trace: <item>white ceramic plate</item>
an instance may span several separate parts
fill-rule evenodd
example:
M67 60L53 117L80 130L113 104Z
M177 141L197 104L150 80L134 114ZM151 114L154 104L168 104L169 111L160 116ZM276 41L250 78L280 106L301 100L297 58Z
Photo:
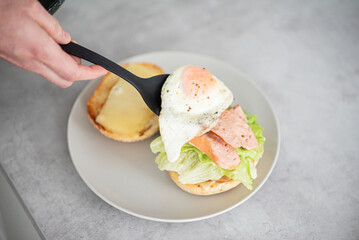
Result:
M234 103L238 103L251 114L256 112L260 125L265 129L263 134L266 138L264 155L257 166L258 172L258 178L254 180L253 190L249 191L242 185L227 192L211 196L197 196L184 192L173 183L167 172L161 172L154 161L155 157L150 150L149 144L157 135L142 142L126 143L114 141L104 136L92 126L87 116L86 103L100 82L100 79L91 82L86 86L78 97L74 104L68 120L68 148L74 164L79 174L92 191L109 204L125 212L145 219L168 222L182 222L199 220L215 216L225 212L239 205L252 196L262 186L269 176L275 164L278 155L280 139L278 122L269 101L255 83L249 80L237 70L222 62L201 55L179 52L155 52L129 58L121 62L150 62L162 67L166 72L170 73L179 66L189 64L203 66L224 82L232 91L235 97Z

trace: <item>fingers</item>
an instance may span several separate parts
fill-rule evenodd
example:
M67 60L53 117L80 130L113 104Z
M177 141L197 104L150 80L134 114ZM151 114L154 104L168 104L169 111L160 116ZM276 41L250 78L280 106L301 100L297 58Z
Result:
M79 73L77 81L78 80L82 80L95 79L106 74L108 71L102 67L98 65L87 66L85 65L79 65Z
M29 14L37 24L39 24L47 33L50 36L58 43L62 44L66 44L70 42L71 40L71 36L64 30L62 28L56 18L55 18L48 13L41 5L38 1L36 1L32 4L31 8L32 8L29 12Z
M70 55L75 62L79 65L81 64L81 59L78 57L71 55Z
M72 85L72 82L67 81L58 76L58 75L45 65L42 63L38 61L31 61L20 65L15 63L15 64L24 69L27 70L34 72L40 75L51 82L58 86L63 87L61 88L66 88Z
M43 62L51 69L55 72L61 77L71 82L78 80L85 80L94 79L107 73L107 71L103 68L99 66L95 65L91 66L87 66L79 64L79 59L64 52L57 44L53 42L48 42L48 48L52 50L43 55L44 57Z
M94 79L100 76L105 74L107 71L102 68L103 67L95 66L90 67L88 66L80 65L80 59L70 55L63 51L60 46L47 35L46 32L38 30L37 34L37 38L36 43L39 47L34 48L32 54L32 58L43 63L60 77L70 82L78 80L85 80Z
M45 65L39 62L36 62L32 71L37 73L41 75L43 77L47 79L51 82L63 88L66 88L72 85L74 83L65 80L60 77L54 72Z
M56 19L46 12L40 4L40 9L37 10L39 14L32 16L35 20L35 21L43 30L38 33L37 40L37 45L42 47L34 48L33 57L35 60L39 61L56 75L58 77L50 76L52 80L57 78L56 82L59 82L59 78L66 81L71 82L79 80L88 80L97 78L107 73L105 69L99 66L89 66L81 65L81 59L77 57L68 54L62 50L58 43L67 43L71 40L69 35L63 30ZM48 76L50 74L46 71Z
M10 18L7 16L1 15L2 18L8 17L5 25L0 25L0 57L5 59L13 64L22 68L39 74L53 83L63 88L71 86L73 81L82 80L93 79L105 74L107 71L101 67L97 66L87 66L81 65L81 59L70 55L64 52L59 45L59 43L67 44L72 38L62 28L56 19L49 15L37 0L26 1L26 7L16 19Z
M79 80L85 80L94 79L107 73L107 71L103 68L97 65L89 66L82 65L75 61L79 60L79 59L64 52L59 46L55 44L55 45L49 48L53 51L49 51L47 56L44 60L45 65L47 66L55 72L62 78L71 82Z

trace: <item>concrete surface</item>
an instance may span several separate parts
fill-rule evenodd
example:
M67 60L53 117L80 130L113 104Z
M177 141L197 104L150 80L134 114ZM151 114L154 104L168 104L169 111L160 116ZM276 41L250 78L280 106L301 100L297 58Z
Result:
M359 158L359 132L358 128L359 110L359 1L334 0L322 1L194 1L128 1L110 0L102 2L96 1L66 1L55 15L77 41L117 61L136 54L160 50L182 50L204 54L227 62L246 74L260 85L272 102L280 120L282 135L282 147L277 165L268 181L256 195L244 204L229 212L211 219L191 223L171 224L148 221L131 216L115 209L98 198L82 181L73 167L67 148L66 133L67 119L74 100L87 82L79 82L64 91L36 75L19 69L4 61L0 61L0 161L46 238L51 239L269 239L359 239L359 233Z
M19 239L34 240L40 240L44 239L41 232L36 225L32 217L24 205L21 201L21 197L17 195L17 192L12 185L0 164L0 240L15 240Z

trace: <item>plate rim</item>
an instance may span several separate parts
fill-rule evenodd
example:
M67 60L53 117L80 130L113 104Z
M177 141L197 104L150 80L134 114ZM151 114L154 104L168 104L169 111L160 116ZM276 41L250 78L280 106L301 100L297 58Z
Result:
M74 160L70 150L69 137L69 128L70 120L74 112L74 107L78 102L80 97L84 94L104 76L98 78L89 82L81 91L77 96L72 105L70 113L68 117L67 126L67 145L69 154L74 167L84 183L101 199L111 206L128 214L134 216L144 219L159 222L177 223L192 222L206 219L220 215L231 210L244 203L256 193L264 184L270 176L277 162L281 144L281 132L278 117L270 100L256 82L228 63L224 61L204 55L196 53L184 51L153 51L128 57L118 62L121 64L130 61L135 58L142 58L151 55L168 54L173 55L177 55L181 54L186 55L191 55L197 57L203 58L220 63L225 65L237 74L242 76L247 81L251 83L258 92L262 95L269 106L270 110L273 114L275 122L276 131L278 138L278 143L273 162L266 176L265 177L255 190L251 191L250 194L240 201L220 211L202 216L201 217L172 219L148 216L135 212L119 206L98 192L86 178L82 174Z

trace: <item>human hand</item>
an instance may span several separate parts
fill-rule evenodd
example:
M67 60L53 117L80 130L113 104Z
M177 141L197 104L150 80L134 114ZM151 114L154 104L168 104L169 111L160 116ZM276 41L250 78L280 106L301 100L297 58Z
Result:
M70 35L64 31L56 19L47 12L37 0L0 0L0 57L19 67L39 74L53 83L64 88L71 86L74 81L94 79L105 74L107 71L103 68L97 65L87 66L81 64L81 60L64 52L58 44L65 44L71 41Z

